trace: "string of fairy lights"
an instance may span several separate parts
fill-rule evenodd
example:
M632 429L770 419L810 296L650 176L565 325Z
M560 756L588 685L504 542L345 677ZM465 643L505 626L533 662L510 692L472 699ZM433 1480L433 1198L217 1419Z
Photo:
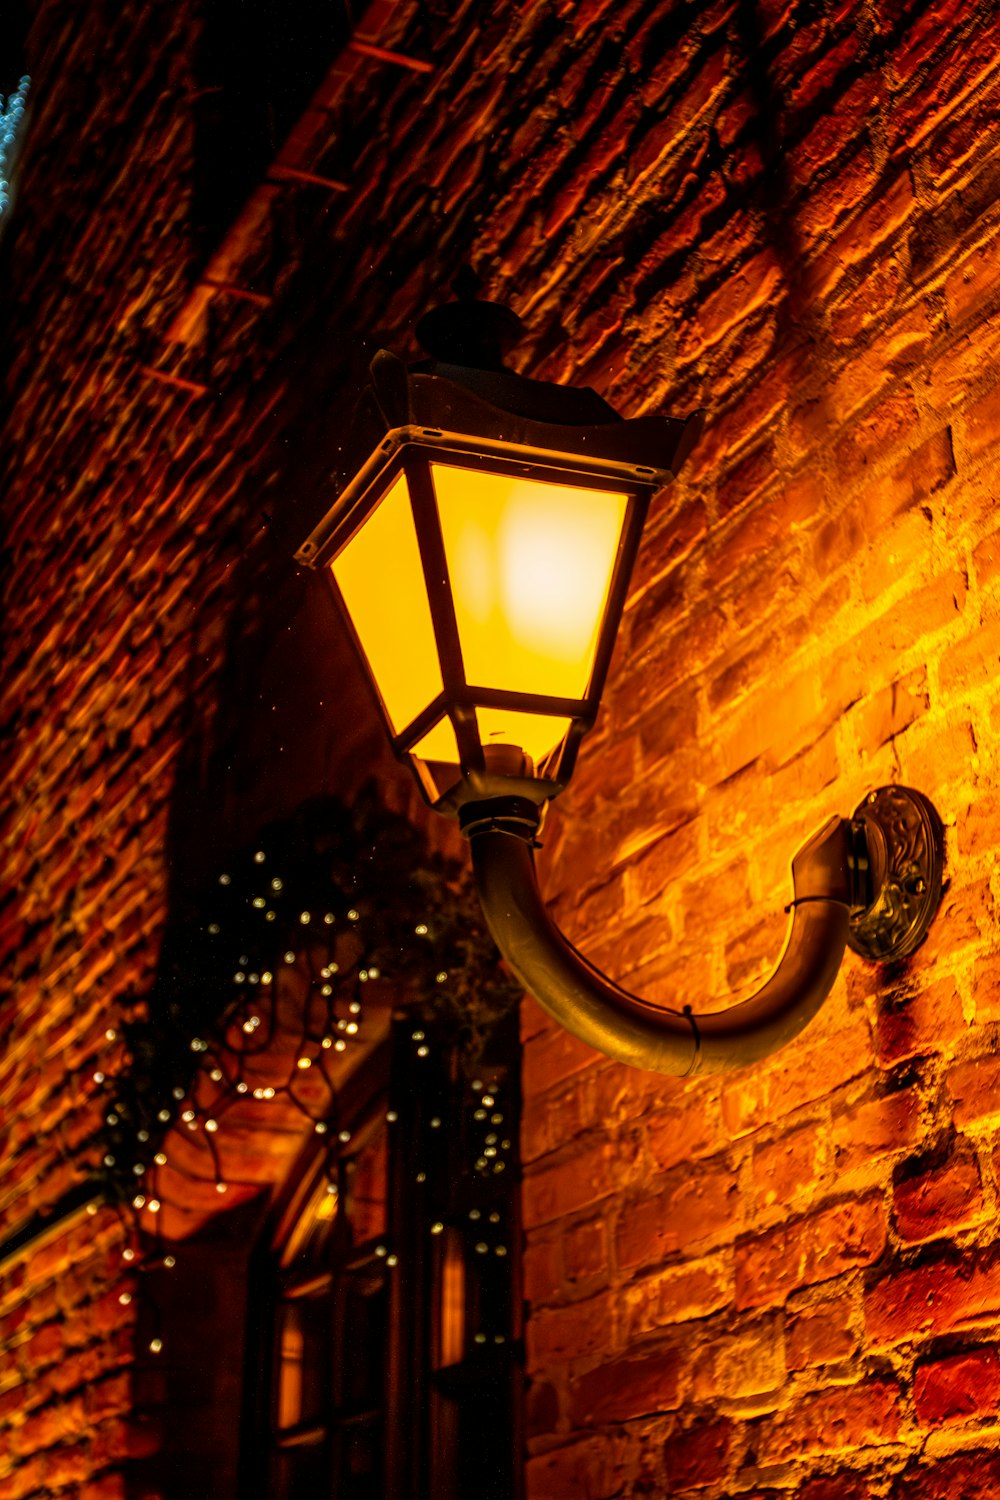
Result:
M473 894L448 862L430 859L411 825L366 796L351 810L331 801L310 808L226 866L166 934L158 980L143 1017L105 1030L111 1060L91 1075L104 1109L98 1145L104 1195L129 1221L124 1259L130 1270L171 1269L177 1260L158 1229L168 1171L195 1178L180 1141L196 1143L219 1196L228 1191L222 1149L231 1112L281 1103L299 1114L325 1144L329 1181L352 1134L338 1119L338 1089L331 1062L365 1039L366 995L380 978L405 986L408 1014L414 1016L409 1041L417 1061L429 1057L436 1037L461 1042L473 1068L485 1036L518 999L518 988L500 971ZM483 1180L504 1173L513 1146L495 1090L474 1075L467 1083L474 1152L468 1171ZM476 1240L476 1253L507 1255L494 1236ZM164 1337L154 1308L149 1352L161 1353ZM437 1113L427 1121L432 1131L446 1124ZM124 1306L132 1300L135 1286L119 1295ZM396 1264L395 1251L385 1245L386 1264Z
M0 218L10 206L11 187L9 177L17 150L19 133L22 127L26 110L30 78L24 75L20 80L17 88L5 99L0 95Z

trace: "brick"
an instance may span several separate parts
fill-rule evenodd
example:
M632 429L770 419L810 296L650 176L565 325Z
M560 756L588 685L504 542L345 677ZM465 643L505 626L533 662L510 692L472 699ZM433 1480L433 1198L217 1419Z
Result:
M779 1319L766 1318L730 1334L720 1332L695 1358L691 1386L695 1401L706 1402L721 1398L734 1400L761 1396L780 1391L787 1374L783 1333Z
M725 1419L690 1427L669 1437L664 1446L665 1469L671 1492L715 1484L727 1474L734 1437L734 1425Z
M673 1410L679 1405L679 1358L674 1350L637 1359L618 1360L587 1372L574 1383L571 1399L571 1418L575 1425L595 1425L632 1420L637 1417Z
M767 1144L753 1147L751 1170L755 1201L764 1214L778 1207L782 1215L805 1205L815 1194L824 1167L826 1129L811 1123Z
M527 1335L529 1360L532 1368L547 1367L551 1364L594 1355L614 1347L617 1315L614 1297L606 1292L596 1297L561 1308L542 1310L529 1321Z
M1000 1491L1000 1459L989 1449L947 1457L910 1463L898 1476L891 1491L892 1500L904 1500L911 1495L919 1494L923 1500L988 1500Z
M995 1413L1000 1405L1000 1361L994 1348L989 1347L919 1365L914 1374L914 1403L917 1416L923 1426L928 1427L967 1420L972 1417Z
M943 1255L910 1269L896 1271L874 1283L865 1298L865 1316L869 1346L884 1347L915 1338L948 1332L995 1314L1000 1304L1000 1295L995 1284L997 1255L988 1249L978 1253Z
M877 1158L901 1153L921 1139L923 1124L923 1106L919 1089L907 1088L839 1109L834 1115L831 1132L836 1172L840 1175L854 1171L877 1170Z
M719 1150L728 1143L722 1122L718 1092L699 1088L694 1098L667 1098L657 1105L647 1118L645 1126L649 1155L658 1168L663 1171Z
M946 1075L946 1085L954 1102L953 1115L956 1126L979 1125L1000 1116L1000 1058L987 1055L953 1066Z
M852 1326L853 1321L851 1303L842 1297L805 1307L787 1319L785 1340L787 1365L791 1371L843 1361L850 1358L858 1348L859 1338Z
M704 1318L730 1304L733 1290L732 1251L696 1260L692 1259L667 1267L627 1284L621 1294L624 1336L630 1341L671 1325Z
M995 386L977 400L965 407L962 413L962 430L964 438L964 449L971 458L979 458L994 450L1000 443L1000 386Z
M786 1412L765 1420L761 1427L758 1450L759 1461L767 1464L784 1462L793 1457L863 1448L895 1441L902 1423L901 1395L894 1381L872 1380L852 1386L836 1386L806 1397Z
M870 1265L879 1259L887 1239L881 1200L877 1194L858 1201L847 1201L737 1243L735 1266L735 1304L739 1309L783 1303L791 1291L835 1278L849 1269Z
M594 1204L621 1186L622 1162L615 1144L606 1140L590 1144L567 1159L529 1174L524 1183L523 1208L525 1225L528 1229Z
M893 1211L897 1232L902 1240L915 1243L928 1240L971 1223L983 1212L983 1194L978 1167L973 1156L959 1155L938 1167L915 1176L907 1176L895 1183L892 1195Z
M913 1057L947 1051L964 1035L966 1029L961 1002L954 978L949 977L927 986L909 990L880 1009L876 1025L876 1054L881 1065L890 1066Z
M728 1167L705 1164L702 1168L675 1173L666 1189L653 1197L624 1205L619 1220L615 1242L616 1264L620 1270L656 1263L677 1250L688 1251L702 1243L720 1239L729 1234L740 1213L739 1192Z

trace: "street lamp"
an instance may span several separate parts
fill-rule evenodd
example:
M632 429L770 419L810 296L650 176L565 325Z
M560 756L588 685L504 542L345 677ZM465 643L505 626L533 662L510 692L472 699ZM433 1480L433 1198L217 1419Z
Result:
M503 353L524 331L516 315L460 284L458 300L427 313L416 330L428 360L409 368L386 350L377 354L334 475L336 499L296 555L328 579L366 667L394 752L409 763L429 804L458 818L467 838L486 920L502 954L525 987L574 1033L622 1062L672 1073L715 1071L766 1056L802 1029L831 989L847 944L875 962L903 958L921 942L941 896L941 831L934 809L918 792L895 786L871 794L851 819L833 818L792 860L794 898L788 942L774 975L752 999L711 1015L658 1008L620 989L583 959L552 924L537 886L532 850L544 806L568 784L582 737L594 723L649 502L676 475L701 431L701 416L623 419L593 391L526 379L503 366Z

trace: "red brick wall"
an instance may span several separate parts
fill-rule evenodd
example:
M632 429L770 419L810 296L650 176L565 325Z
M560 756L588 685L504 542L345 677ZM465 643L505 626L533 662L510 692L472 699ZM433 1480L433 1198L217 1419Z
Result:
M606 712L548 829L544 876L566 930L624 983L708 1009L751 986L780 948L788 857L814 825L893 778L929 794L947 824L949 889L927 945L897 973L849 962L819 1020L778 1059L726 1079L683 1083L624 1073L525 1010L531 1497L645 1494L955 1495L997 1492L994 1105L996 666L1000 652L994 505L1000 423L996 260L1000 22L995 4L583 3L465 8L418 23L405 6L382 5L364 35L434 65L429 73L346 52L300 166L349 183L347 193L280 189L243 219L222 277L271 301L208 295L186 319L198 270L190 228L196 6L39 7L29 49L34 105L12 256L6 475L8 633L3 685L6 767L4 961L16 984L2 1011L0 1235L10 1233L82 1173L81 1150L100 1120L92 1074L115 1062L104 1029L149 990L174 882L316 790L350 788L373 759L402 800L327 607L286 561L320 508L324 458L353 337L406 345L413 316L468 257L533 327L520 367L535 375L592 382L625 413L707 406L709 432L682 482L656 506L609 682ZM0 1496L113 1495L148 1438L129 1416L134 1350L118 1230L103 1212L6 1274L0 1293Z

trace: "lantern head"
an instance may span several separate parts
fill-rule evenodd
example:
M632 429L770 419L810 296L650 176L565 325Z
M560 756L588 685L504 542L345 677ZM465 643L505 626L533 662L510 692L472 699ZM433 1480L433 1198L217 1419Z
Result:
M417 327L418 338L431 358L411 368L380 350L343 447L334 502L296 556L328 577L367 668L393 748L413 767L426 800L453 813L466 803L514 793L538 805L562 790L570 778L581 738L594 723L650 498L673 478L701 428L701 414L686 421L660 416L623 420L595 391L529 380L502 366L502 350L522 329L508 309L467 295L428 314Z

